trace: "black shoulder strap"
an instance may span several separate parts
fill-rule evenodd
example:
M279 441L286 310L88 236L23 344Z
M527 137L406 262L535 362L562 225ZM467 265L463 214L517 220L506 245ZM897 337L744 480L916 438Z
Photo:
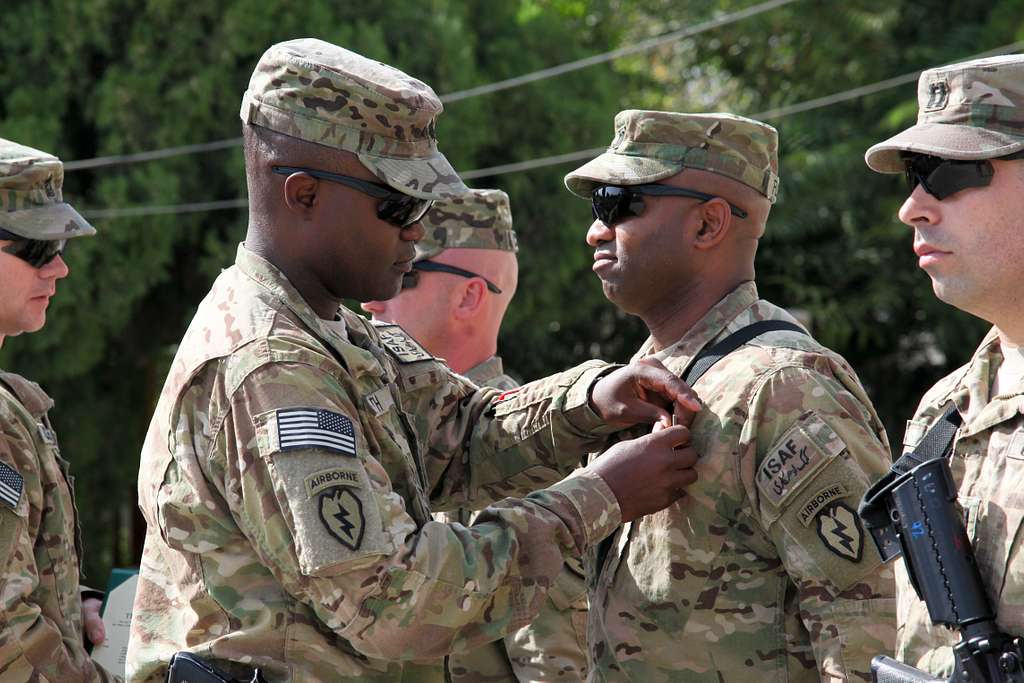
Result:
M720 360L746 343L757 337L772 331L793 331L803 334L807 334L803 328L793 323L776 320L765 320L753 323L731 334L723 340L698 354L691 362L683 376L684 381L691 387L705 373Z
M955 405L951 402L943 415L935 422L915 448L905 453L892 465L891 469L900 474L908 472L915 467L927 461L950 456L954 435L963 421Z

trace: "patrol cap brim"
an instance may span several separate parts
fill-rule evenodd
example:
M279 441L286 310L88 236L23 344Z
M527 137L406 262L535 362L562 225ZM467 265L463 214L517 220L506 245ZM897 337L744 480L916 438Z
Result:
M440 200L465 195L470 191L443 154L437 152L428 158L404 159L378 156L364 153L357 154L360 162L390 186L403 193L422 199Z
M40 240L56 240L95 235L96 229L68 203L61 202L21 210L0 212L0 228L29 239Z
M868 149L865 155L865 161L872 170L882 173L902 173L905 169L900 152L920 153L949 159L966 160L991 159L1024 150L1024 138L1014 136L974 126L943 123L919 123Z
M592 192L597 186L610 184L624 186L651 183L673 176L683 170L683 165L678 161L672 161L627 155L611 152L606 152L566 175L564 181L568 190L581 198L590 199Z

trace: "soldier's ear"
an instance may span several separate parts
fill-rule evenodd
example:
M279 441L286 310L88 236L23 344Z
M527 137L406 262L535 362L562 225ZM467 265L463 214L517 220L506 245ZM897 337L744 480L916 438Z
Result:
M732 223L732 216L729 204L726 200L718 197L699 204L696 208L699 212L700 228L695 232L693 246L698 249L710 249L718 245L728 233Z
M290 211L300 215L303 220L307 221L312 220L312 214L318 203L319 180L304 173L294 173L286 178L283 185L284 203Z
M474 317L481 309L484 299L487 294L486 284L481 277L464 279L456 288L456 294L453 311L453 316L458 320L465 320Z

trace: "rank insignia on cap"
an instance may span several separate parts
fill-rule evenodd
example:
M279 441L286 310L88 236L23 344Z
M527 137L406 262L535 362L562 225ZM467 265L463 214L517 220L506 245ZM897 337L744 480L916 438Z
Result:
M860 562L863 548L863 530L860 519L854 510L841 501L835 501L822 508L816 517L816 530L819 537L827 549L838 556L855 563Z
M320 495L319 502L319 515L328 532L346 547L352 550L357 550L361 543L365 529L365 519L362 503L352 490L346 487L333 487Z
M319 449L332 451L351 456L356 456L354 428L350 419L344 415L324 409L310 408L291 408L278 410L276 416L278 427L279 446L282 451L297 449Z
M13 508L17 507L20 500L24 484L23 478L15 469L0 461L0 503Z

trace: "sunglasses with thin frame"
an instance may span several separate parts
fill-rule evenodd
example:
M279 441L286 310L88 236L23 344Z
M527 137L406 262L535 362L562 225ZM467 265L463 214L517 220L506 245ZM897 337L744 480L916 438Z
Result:
M272 166L273 173L286 176L298 173L304 173L316 178L341 184L380 200L377 206L377 214L378 218L403 229L420 221L433 204L433 200L419 198L396 191L389 186L335 173L302 167Z
M34 268L41 268L49 263L62 254L67 240L39 240L27 238L12 232L0 229L0 240L10 240L11 244L4 246L0 250L16 257L27 263Z
M719 197L695 190L654 183L628 186L602 185L595 188L591 194L593 216L609 226L627 217L641 215L646 206L642 196L677 196L698 199L705 202ZM742 219L747 217L747 212L729 202L730 213Z
M479 278L484 281L489 291L496 294L501 294L502 290L489 280L474 272L453 266L427 260L423 260L412 263L413 270L403 275L402 290L411 289L417 286L421 272L444 272L466 278Z

